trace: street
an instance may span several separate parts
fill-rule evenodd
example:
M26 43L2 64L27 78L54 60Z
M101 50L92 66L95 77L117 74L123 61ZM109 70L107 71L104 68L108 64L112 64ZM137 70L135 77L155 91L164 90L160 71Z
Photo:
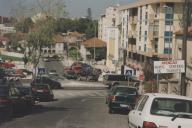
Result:
M50 102L43 102L36 105L29 114L28 114L17 116L10 121L1 124L0 128L118 128L127 128L127 115L124 115L120 113L114 114L110 114L109 115L107 106L105 103L106 90L55 90L54 92L56 101Z

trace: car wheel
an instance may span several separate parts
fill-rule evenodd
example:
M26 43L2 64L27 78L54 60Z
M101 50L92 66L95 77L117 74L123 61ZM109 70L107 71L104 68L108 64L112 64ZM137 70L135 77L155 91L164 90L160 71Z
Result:
M113 109L109 107L109 111L107 111L111 114L115 113L114 112L114 109Z
M128 128L132 128L129 126L129 117L127 120L128 124Z
M105 103L108 104L107 97Z

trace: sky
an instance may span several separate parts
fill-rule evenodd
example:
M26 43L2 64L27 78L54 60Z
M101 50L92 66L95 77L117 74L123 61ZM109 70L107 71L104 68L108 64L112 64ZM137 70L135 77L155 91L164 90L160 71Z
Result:
M105 9L110 6L120 4L120 5L127 4L133 1L137 1L135 0L63 0L66 6L66 10L69 14L69 17L76 18L76 17L78 18L80 17L87 16L87 9L90 8L91 8L92 16L94 19L98 19L100 16L100 15L105 13ZM3 16L9 16L11 15L11 11L17 4L17 7L19 2L24 3L28 5L30 5L27 3L32 3L32 4L36 3L37 0L0 0L0 15ZM27 1L29 2L26 2Z

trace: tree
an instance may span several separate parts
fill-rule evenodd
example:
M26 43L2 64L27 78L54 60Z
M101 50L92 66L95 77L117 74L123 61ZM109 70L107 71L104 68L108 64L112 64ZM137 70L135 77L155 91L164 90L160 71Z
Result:
M32 27L27 36L27 45L26 45L28 52L27 51L26 55L31 61L34 64L35 70L39 62L39 60L42 54L42 48L48 46L50 46L52 42L53 37L55 33L56 26L55 23L56 23L55 19L49 17L46 19L41 19L36 22ZM35 73L36 75L36 70Z
M97 29L96 29L98 25L97 26L97 21L95 20L91 20L87 18L83 18L72 20L73 19L63 18L62 19L58 19L57 22L57 32L62 32L62 33L64 32L65 33L69 31L77 31L81 33L85 33L87 37L87 38L91 38L96 36L97 34Z
M18 21L15 25L16 30L21 32L24 33L28 33L30 28L33 24L32 20L30 19L32 18L26 18L22 19L19 23Z

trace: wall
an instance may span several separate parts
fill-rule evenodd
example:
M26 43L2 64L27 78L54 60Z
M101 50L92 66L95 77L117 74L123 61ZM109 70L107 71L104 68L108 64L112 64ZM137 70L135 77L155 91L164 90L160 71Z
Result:
M18 53L13 52L1 51L1 54L4 55L15 57L22 58L24 57L24 54Z

